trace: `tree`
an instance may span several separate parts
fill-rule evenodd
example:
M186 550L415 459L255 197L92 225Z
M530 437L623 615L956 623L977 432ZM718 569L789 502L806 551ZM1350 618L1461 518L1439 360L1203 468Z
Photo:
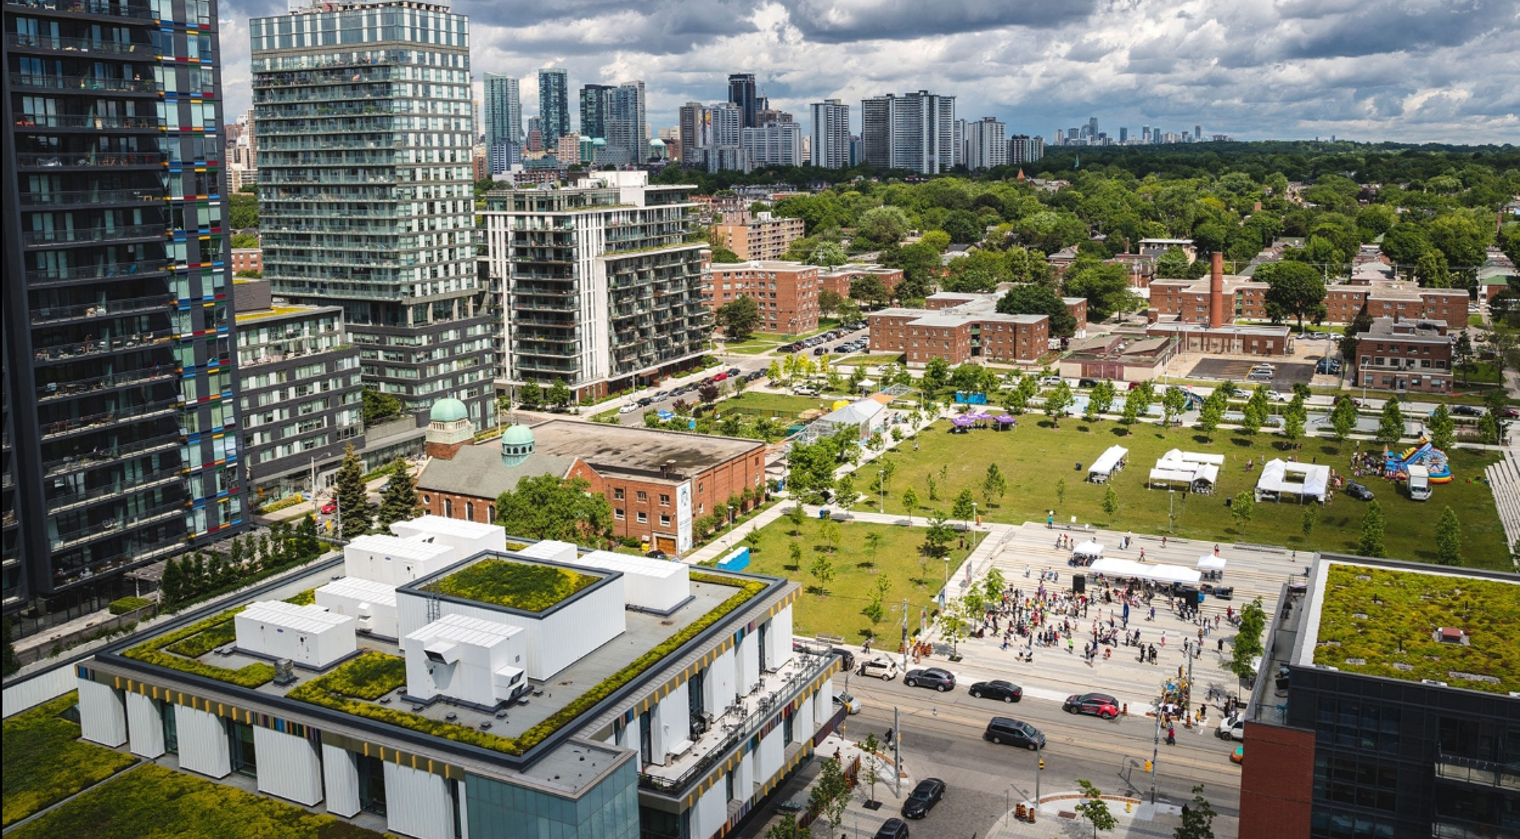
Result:
M1256 671L1253 665L1253 659L1262 654L1264 650L1261 639L1261 634L1267 623L1260 596L1241 609L1241 619L1236 636L1232 644L1232 658L1228 668L1242 679L1251 678Z
M1167 389L1163 394L1162 403L1164 414L1164 424L1168 426L1172 425L1174 421L1184 413L1188 402L1186 392L1179 387L1174 386Z
M1063 476L1056 482L1055 490L1058 500L1058 505L1063 505L1067 489L1066 478Z
M885 304L891 300L892 294L878 276L871 274L867 274L854 278L851 282L849 295L853 300L869 304Z
M1336 440L1343 443L1355 428L1359 419L1357 407L1354 401L1349 397L1341 397L1332 408L1331 417L1332 430Z
M810 252L807 257L806 262L811 265L825 267L835 267L847 263L848 257L837 242L825 241L817 244Z
M1306 540L1311 536L1319 515L1319 504L1307 504L1304 509L1301 519L1301 530Z
M1053 427L1058 427L1060 417L1074 403L1074 397L1070 385L1063 379L1045 398L1045 412L1052 420Z
M1420 255L1415 267L1415 275L1419 285L1425 288L1451 288L1451 277L1445 256L1439 249L1433 248Z
M835 574L834 567L826 554L821 553L816 556L809 569L809 573L816 581L815 590L819 596L827 596L827 586L833 579Z
M803 553L801 546L795 542L791 542L788 548L790 563L787 569L795 571L800 570Z
M1398 400L1389 397L1385 402L1375 439L1384 445L1391 446L1397 443L1404 435L1404 423Z
M936 511L929 519L922 550L923 555L932 558L939 558L947 554L949 543L955 539L955 533L941 512Z
M1095 322L1103 321L1113 314L1129 311L1133 306L1135 298L1129 274L1125 267L1116 263L1096 263L1080 267L1072 266L1066 277L1065 289L1067 296L1087 298L1089 320Z
M1149 405L1149 394L1145 388L1137 387L1128 391L1122 413L1122 422L1127 425L1133 425L1147 409Z
M1287 317L1296 317L1299 330L1303 331L1303 321L1307 317L1317 323L1324 318L1326 311L1324 304L1326 289L1322 274L1314 268L1301 262L1291 261L1283 261L1259 266L1255 279L1269 284L1265 297L1267 311L1275 322Z
M831 757L821 763L820 770L810 797L810 808L824 817L829 823L831 836L839 833L839 826L843 822L846 809L852 797L851 785L845 775L839 759Z
M845 298L837 292L832 289L827 288L818 293L817 303L819 311L827 315L834 315L845 302Z
M569 404L573 397L571 391L563 379L557 379L546 392L546 400L550 405L562 407Z
M182 562L178 559L172 557L166 562L160 585L162 605L166 607L171 606L179 602L186 596L185 589L186 582Z
M956 498L952 505L951 518L969 523L975 515L975 502L970 489L963 489Z
M876 560L877 552L883 540L881 534L875 531L871 531L866 534L864 538L865 545L870 552L872 566L874 566Z
M1468 332L1464 330L1459 335L1453 346L1452 351L1454 366L1463 376L1463 384L1467 385L1470 381L1470 373L1474 365L1475 354L1473 345Z
M898 244L912 226L904 210L895 206L880 206L867 211L858 220L855 230L857 238L879 247Z
M1358 336L1369 331L1372 326L1372 317L1363 309L1353 318L1352 322L1343 327L1343 335L1339 342L1340 351L1347 364L1353 366L1357 365L1357 347L1359 340Z
M398 416L403 410L403 403L395 396L375 390L369 387L364 387L361 391L362 404L361 411L364 424L370 426Z
M869 789L868 802L874 801L874 787L880 780L878 771L879 761L879 753L883 745L874 732L870 732L860 743L859 747L864 756L862 764L863 779Z
M764 839L814 839L810 827L800 827L791 815L783 815L779 821L770 826L765 834Z
M1204 401L1200 411L1197 427L1205 433L1212 443L1214 432L1222 421L1227 404L1222 390L1216 388Z
M1199 784L1192 788L1193 796L1191 806L1182 807L1181 824L1174 832L1174 839L1216 839L1212 828L1212 823L1217 814L1208 800L1202 796L1206 786Z
M1438 562L1444 565L1458 565L1462 564L1461 543L1461 527L1456 515L1450 506L1446 506L1436 524L1435 536Z
M1368 502L1363 521L1360 539L1357 550L1362 555L1375 558L1382 557L1385 551L1384 540L1385 520L1379 502L1374 500Z
M517 396L519 400L523 405L530 406L537 406L543 402L543 393L542 389L534 379L528 379L518 390Z
M1477 425L1481 439L1486 445L1501 445L1503 440L1504 425L1493 412L1488 412L1479 418Z
M1432 446L1437 449L1446 450L1451 448L1454 439L1455 423L1445 403L1440 403L1427 420L1426 427Z
M949 381L950 369L948 361L941 357L935 356L927 360L922 378L922 384L925 391L932 395L945 388Z
M228 195L229 212L228 217L229 226L235 230L241 230L259 227L260 223L259 204L256 196L241 192Z
M417 516L419 505L415 480L405 459L398 455L391 465L391 476L382 491L378 519L378 528L383 532L389 532L392 523L412 520Z
M901 501L909 518L910 525L913 513L919 507L919 499L915 490L910 486L904 490L901 496Z
M581 478L564 479L551 473L520 479L514 489L501 493L496 500L495 523L505 528L506 532L515 536L538 539L548 539L585 544L610 537L613 522L612 509L605 495L591 491L589 482ZM710 529L717 527L721 522L710 522Z
M1034 284L1016 284L997 301L996 308L999 313L1015 315L1045 315L1049 317L1048 334L1052 337L1071 337L1076 331L1076 320L1056 291L1045 286Z
M361 464L352 444L348 444L335 477L335 491L338 508L338 515L342 538L349 540L369 532L372 524L371 514Z
M1307 412L1301 395L1295 394L1294 398L1283 411L1282 435L1291 446L1304 436L1307 419Z
M1107 804L1101 797L1101 791L1088 780L1080 778L1076 780L1081 789L1083 802L1075 806L1075 811L1093 826L1093 835L1095 839L1100 831L1109 831L1115 829L1118 824L1117 818L1109 811Z
M1119 502L1117 493L1111 482L1106 487L1105 495L1102 502L1102 506L1105 512L1110 516L1114 516L1119 508Z
M990 509L995 498L1000 500L1007 492L1007 482L996 463L989 463L981 490L985 501Z
M1006 579L1000 570L994 566L989 569L982 582L981 598L987 609L997 609L1002 602L1007 586Z
M1088 409L1093 421L1110 411L1117 394L1116 388L1111 379L1105 379L1092 388L1089 395L1089 404Z
M747 295L742 295L718 308L715 313L715 319L718 325L722 327L729 340L738 341L749 338L760 321L759 307L755 300Z
M1234 498L1231 505L1231 515L1238 529L1243 530L1246 525L1250 524L1254 517L1256 503L1253 492L1248 489L1237 494Z

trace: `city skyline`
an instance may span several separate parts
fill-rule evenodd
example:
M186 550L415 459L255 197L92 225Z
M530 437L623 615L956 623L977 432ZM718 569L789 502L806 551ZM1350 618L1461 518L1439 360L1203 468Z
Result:
M573 3L526 11L461 0L450 7L471 19L476 98L488 71L521 78L524 104L537 105L537 70L550 65L567 69L572 87L644 79L651 129L674 126L682 103L725 101L730 73L752 73L773 106L807 118L810 104L834 97L851 104L887 92L929 89L958 97L957 114L971 120L990 115L1007 124L1009 132L1046 136L1097 114L1105 126L1127 127L1133 140L1145 124L1180 133L1201 122L1206 131L1246 139L1304 139L1334 136L1367 141L1502 143L1520 134L1520 66L1489 62L1480 72L1471 55L1504 54L1503 44L1516 37L1520 22L1467 7L1419 13L1385 2L1342 7L1308 2L1275 9L1232 8L1211 0L1172 6L1142 0L1123 8L1080 3L1044 12L959 0L937 20L922 20L861 0L827 14L803 0L706 8L670 4L607 12L597 4ZM261 0L225 4L229 112L245 109L248 90L246 17L285 13L285 4Z

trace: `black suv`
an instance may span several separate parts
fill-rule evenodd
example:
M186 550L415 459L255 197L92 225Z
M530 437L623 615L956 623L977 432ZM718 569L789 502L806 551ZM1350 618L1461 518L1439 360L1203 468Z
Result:
M924 818L927 814L944 796L946 789L945 783L937 778L929 778L919 782L902 807L901 812L905 818L914 819Z
M1021 701L1022 695L1022 688L1004 680L995 680L975 683L969 689L970 696L974 698L985 698L1004 701L1009 703Z
M1046 736L1028 723L1005 717L993 717L989 722L983 739L996 744L1005 744L1022 747L1036 752L1046 745Z
M894 817L885 821L874 835L873 839L909 839L909 829L907 824L901 819Z
M1364 485L1353 481L1348 483L1345 490L1346 494L1355 499L1365 501L1371 501L1374 497L1374 493Z
M944 692L953 689L956 683L954 675L942 668L930 668L910 670L904 677L904 684L911 687L919 687L932 688L940 692Z

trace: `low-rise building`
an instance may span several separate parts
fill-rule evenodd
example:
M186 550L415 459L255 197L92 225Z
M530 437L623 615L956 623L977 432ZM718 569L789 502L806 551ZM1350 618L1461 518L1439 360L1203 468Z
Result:
M276 304L267 281L237 280L234 284L240 405L243 418L244 458L254 502L277 500L311 487L313 471L330 469L349 443L364 447L359 349L346 341L341 307Z
M1520 776L1513 753L1520 736L1520 670L1503 662L1513 660L1514 638L1499 616L1520 610L1520 577L1511 573L1322 554L1306 574L1285 584L1266 636L1259 676L1242 715L1246 757L1241 767L1240 839L1275 839L1286 836L1326 839L1344 836L1435 837L1520 835Z
M804 237L804 223L802 219L775 216L769 212L760 212L733 220L727 216L716 227L717 233L723 237L727 247L743 260L779 260L795 241Z
M1374 319L1369 330L1357 334L1356 355L1353 384L1385 390L1448 393L1452 386L1452 346L1445 321L1423 320L1401 320L1394 317L1380 317Z
M495 503L501 492L513 490L521 479L547 474L588 480L591 491L605 495L613 511L615 537L637 539L672 555L684 554L693 545L692 520L712 514L731 498L740 498L746 511L764 499L764 442L631 426L552 420L531 426L510 425L499 439L476 445L462 441L449 453L438 445L449 429L429 429L430 449L435 454L417 478L422 505L430 514L485 523L495 521Z
M870 350L874 353L902 353L908 365L921 365L936 357L957 364L976 359L1027 363L1037 361L1048 349L1049 319L1046 315L1009 315L996 312L997 295L957 295L943 293L931 296L924 309L888 308L870 314Z
M262 273L263 269L262 248L235 248L231 250L232 262L232 269L235 276L245 271Z
M837 267L819 269L819 278L822 283L822 290L831 290L843 297L850 298L853 282L863 277L872 276L879 280L890 294L903 281L904 273L902 269L864 263L848 263Z
M759 331L775 333L797 334L816 330L820 314L818 296L822 289L819 268L798 262L769 260L735 263L712 263L704 276L702 298L714 311L740 297L750 297L756 301L760 316Z
M219 605L110 645L75 668L83 739L152 759L170 755L177 770L217 778L244 773L258 792L347 821L379 817L389 833L420 839L500 839L525 835L583 839L712 839L727 836L810 755L846 714L832 701L839 656L792 650L792 609L801 589L788 580L579 549L561 541L508 547L500 528L423 517L344 550L366 554L343 570L384 569L361 593L345 580L330 582L331 562L297 583L317 588L317 607L283 604L268 586L249 597L241 619ZM237 623L235 638L197 656L173 642Z
M1171 321L1185 323L1209 323L1210 277L1195 280L1179 279L1152 279L1149 283L1150 306L1146 315L1151 322ZM1224 276L1223 281L1223 292L1225 296L1226 320L1269 320L1265 299L1269 284L1241 276Z

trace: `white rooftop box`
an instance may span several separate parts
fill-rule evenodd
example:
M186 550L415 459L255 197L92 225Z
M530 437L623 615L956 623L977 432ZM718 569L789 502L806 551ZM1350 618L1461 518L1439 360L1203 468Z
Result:
M689 568L685 563L622 554L606 551L593 551L568 561L571 564L606 571L615 571L623 573L624 594L626 605L664 614L673 611L690 597Z
M273 658L285 658L308 667L322 669L356 651L355 618L334 614L317 605L298 606L280 601L260 601L251 604L235 617L236 644L239 649Z
M379 582L353 577L346 577L318 588L315 593L316 604L333 613L356 619L356 631L370 633L386 638L398 638L395 587Z
M523 556L546 561L565 563L575 563L578 552L577 548L573 543L551 540L543 540L531 544L516 553Z
M505 551L505 530L500 526L473 522L431 515L425 515L413 520L391 524L393 534L403 538L429 541L433 543L447 545L456 549L458 558L464 559L484 551L501 552Z
M465 557L455 548L446 544L432 543L386 535L362 535L355 538L344 548L345 572L347 576L379 582L393 587L410 582L438 571Z
M473 705L491 707L511 699L528 688L526 673L526 638L522 628L456 614L442 617L406 636L402 644L406 662L408 695L424 699L443 696Z

